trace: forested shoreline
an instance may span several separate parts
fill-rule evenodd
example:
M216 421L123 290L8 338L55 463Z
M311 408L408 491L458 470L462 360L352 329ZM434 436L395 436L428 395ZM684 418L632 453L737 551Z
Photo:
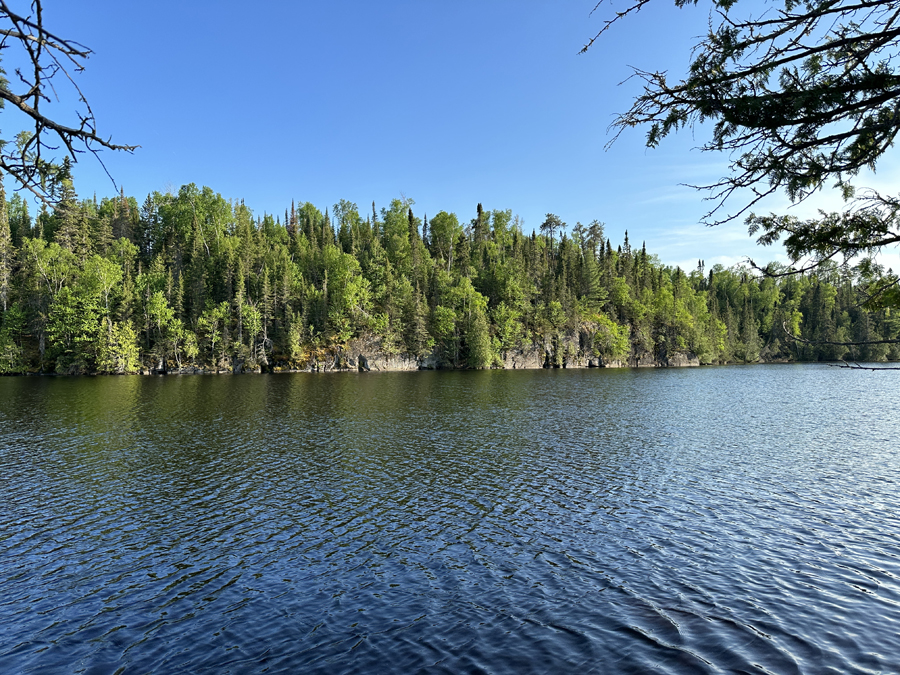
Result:
M447 212L417 216L411 199L396 199L363 215L355 204L343 200L323 212L310 203L292 203L283 214L257 216L241 201L229 201L205 186L185 185L175 194L152 193L141 203L123 193L111 198L78 199L71 180L64 176L57 206L32 215L28 199L0 194L0 373L133 373L150 371L316 369L327 360L334 367L357 367L353 346L364 343L384 356L397 355L424 368L504 368L511 352L540 351L543 366L562 366L575 359L595 365L632 365L664 362L678 354L703 363L855 359L865 362L900 358L897 344L833 345L827 342L869 342L898 337L900 322L890 308L868 309L860 304L874 278L827 263L807 274L777 278L756 276L746 267L699 266L688 272L664 265L643 246L610 242L600 221L568 228L553 214L529 234L510 210L483 210L480 203L468 223Z

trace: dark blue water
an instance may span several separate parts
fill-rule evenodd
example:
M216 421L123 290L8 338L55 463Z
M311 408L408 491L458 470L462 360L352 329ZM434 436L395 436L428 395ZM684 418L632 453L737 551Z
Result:
M7 673L356 673L470 672L853 673L900 672L900 454L897 374L803 365L652 371L547 371L90 378L0 378L0 671Z

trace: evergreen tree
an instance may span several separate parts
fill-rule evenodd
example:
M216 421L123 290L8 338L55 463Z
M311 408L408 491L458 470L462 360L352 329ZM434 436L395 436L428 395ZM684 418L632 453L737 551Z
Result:
M408 198L398 199L363 222L353 203L341 200L323 214L309 202L285 211L285 226L270 215L254 216L242 200L228 201L204 186L186 185L175 195L148 194L138 216L137 203L122 191L112 199L78 201L70 179L53 214L43 212L32 228L22 199L0 200L0 372L55 370L61 372L131 372L139 367L165 370L189 364L220 368L241 362L247 367L298 366L359 338L378 340L385 351L435 356L445 366L485 368L498 364L500 354L519 348L549 348L554 365L564 365L579 353L617 361L693 351L703 362L841 358L849 353L840 343L898 339L900 321L887 307L859 306L858 293L877 293L887 272L875 269L847 272L826 265L810 278L757 279L748 268L705 267L702 261L689 273L663 265L642 246L634 251L626 238L617 253L598 222L574 227L570 238L552 213L540 234L522 235L521 221L509 211L480 211L467 231L446 211L419 222ZM900 358L900 346L889 343L852 349L852 358ZM127 235L126 214L131 213L133 244ZM795 345L790 334L810 341Z
M2 176L0 176L0 306L4 314L8 309L10 287L15 250L9 220L9 216L5 192L2 182Z

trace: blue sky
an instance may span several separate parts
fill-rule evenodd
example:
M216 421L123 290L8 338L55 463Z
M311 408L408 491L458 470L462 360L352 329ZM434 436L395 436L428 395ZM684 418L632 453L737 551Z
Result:
M104 153L105 164L117 182L140 201L150 192L172 190L187 182L208 185L228 199L242 199L256 212L283 213L293 200L312 202L323 210L343 198L357 203L362 213L402 195L414 199L417 216L450 210L468 222L480 201L486 209L510 209L524 220L526 232L539 227L547 212L557 213L567 224L602 220L615 244L627 229L633 245L644 241L665 263L693 267L698 258L731 265L749 255L761 261L784 257L779 248L759 250L740 222L711 229L697 224L708 207L697 192L678 184L711 181L722 175L726 157L692 151L705 137L685 132L652 151L644 148L642 131L627 132L607 151L608 127L616 112L625 111L639 84L626 81L630 66L684 73L693 39L706 27L706 7L679 9L663 0L612 30L584 56L577 53L612 10L626 7L624 0L606 4L590 17L593 1L541 2L494 0L367 2L345 0L246 3L227 0L141 3L105 0L44 0L46 25L95 51L77 80L90 101L102 132L117 142L142 145L133 155ZM75 167L76 188L81 196L112 194L114 189L99 164L86 156ZM56 107L62 117L75 107L63 97Z

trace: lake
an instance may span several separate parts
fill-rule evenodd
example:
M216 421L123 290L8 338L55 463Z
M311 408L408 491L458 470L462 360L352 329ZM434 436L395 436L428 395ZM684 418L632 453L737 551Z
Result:
M900 671L900 428L898 375L807 364L658 370L582 370L74 378L0 377L0 665L9 673L462 673L637 672L686 673L871 673Z

